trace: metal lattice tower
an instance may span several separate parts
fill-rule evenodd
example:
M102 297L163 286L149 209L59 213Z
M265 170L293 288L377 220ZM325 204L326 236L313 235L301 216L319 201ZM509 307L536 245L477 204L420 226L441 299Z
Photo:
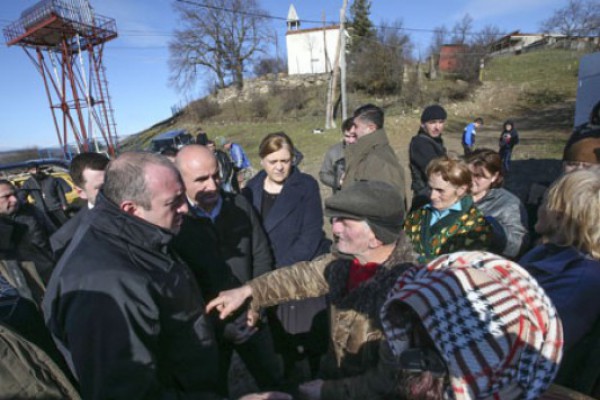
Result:
M114 155L118 141L112 106L107 83L105 69L102 62L104 44L117 37L116 24L114 19L94 14L93 10L88 0L42 0L21 13L21 17L3 30L7 46L20 45L34 64L37 70L41 74L60 145L67 155L69 138L74 138L79 151L98 151L98 139L103 140L110 155Z

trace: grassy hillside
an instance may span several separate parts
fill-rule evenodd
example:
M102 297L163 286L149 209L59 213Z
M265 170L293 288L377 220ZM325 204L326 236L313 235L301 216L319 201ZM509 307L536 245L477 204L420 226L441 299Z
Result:
M483 77L484 81L497 82L520 85L522 90L540 92L553 93L564 98L576 97L577 77L579 65L579 60L583 53L574 51L560 50L547 50L528 53L515 56L502 56L491 59L485 67Z
M525 135L521 154L515 157L558 157L565 137L569 132L572 124L573 102L576 93L578 65L582 53L562 50L547 50L512 56L503 56L489 60L484 69L482 85L473 87L465 83L444 80L430 81L424 79L416 90L414 84L408 84L404 96L373 98L360 93L349 93L349 110L370 101L386 109L386 129L392 143L400 157L406 159L407 143L418 128L420 112L424 104L439 102L448 110L449 116L445 136L449 150L460 150L460 135L465 124L477 116L483 116L486 122L481 134L481 143L494 147L497 133L503 121L510 118L518 120L521 128L532 131L530 136ZM268 95L256 95L253 102L234 101L217 107L217 111L208 116L202 116L203 100L192 104L182 114L160 123L131 139L126 148L146 148L153 136L171 129L182 128L195 132L200 126L212 137L226 136L243 145L255 166L259 167L257 154L258 142L269 132L286 131L306 157L302 168L316 176L326 148L340 139L339 129L332 129L321 134L312 134L313 129L324 127L325 87L316 87L278 90ZM408 88L412 97L407 100Z

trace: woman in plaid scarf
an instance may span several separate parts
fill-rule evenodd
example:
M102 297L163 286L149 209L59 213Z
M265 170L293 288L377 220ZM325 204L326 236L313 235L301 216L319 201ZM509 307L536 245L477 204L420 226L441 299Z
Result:
M562 326L553 305L534 279L518 265L491 253L479 252L459 252L437 258L425 267L416 267L401 276L390 293L381 313L382 323L391 352L398 365L398 391L395 395L401 398L500 399L537 399L550 385L557 371L562 354Z

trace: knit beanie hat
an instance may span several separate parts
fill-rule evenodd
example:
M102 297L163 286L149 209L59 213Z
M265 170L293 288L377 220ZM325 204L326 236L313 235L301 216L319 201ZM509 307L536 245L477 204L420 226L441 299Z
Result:
M563 159L564 161L581 162L586 162L592 164L600 164L600 138L596 137L587 137L577 141L565 149Z
M216 144L220 147L222 147L230 141L225 137L223 136L219 136L215 138L215 140Z
M381 312L382 325L392 352L398 357L410 346L407 342L410 326L398 319L400 306L408 305L418 316L447 367L450 383L446 389L451 398L459 399L537 399L551 384L556 374L562 354L563 337L561 324L553 304L533 278L517 264L490 253L482 252L458 252L437 258L424 267L410 269L399 278L390 292Z
M435 104L429 106L425 108L421 116L421 124L432 120L447 120L447 114L444 108L439 105Z
M404 202L399 190L387 183L377 181L357 181L325 200L325 215L329 217L340 217L366 221L378 240L385 244L390 244L397 240L401 232L404 220Z

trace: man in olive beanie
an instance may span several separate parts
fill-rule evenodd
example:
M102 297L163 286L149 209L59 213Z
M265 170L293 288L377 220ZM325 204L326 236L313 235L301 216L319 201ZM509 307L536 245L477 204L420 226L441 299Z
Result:
M332 230L335 243L333 252L311 261L297 263L289 267L278 269L250 281L240 288L223 292L206 306L208 310L216 309L222 319L244 304L251 297L250 308L254 311L286 301L329 295L330 339L329 349L320 366L320 379L301 384L298 389L302 398L351 400L356 399L379 398L393 389L395 375L383 373L376 368L380 360L379 346L385 339L378 320L379 312L388 292L397 278L417 261L412 246L401 229L404 215L402 197L396 187L378 181L356 181L325 201L325 214L332 218Z
M434 104L425 108L420 119L421 123L418 133L411 140L409 148L409 155L411 175L412 182L411 187L413 194L411 210L417 209L429 202L429 188L427 182L428 181L426 172L427 166L433 159L446 155L446 149L443 142L442 135L447 117L445 109L441 105Z

